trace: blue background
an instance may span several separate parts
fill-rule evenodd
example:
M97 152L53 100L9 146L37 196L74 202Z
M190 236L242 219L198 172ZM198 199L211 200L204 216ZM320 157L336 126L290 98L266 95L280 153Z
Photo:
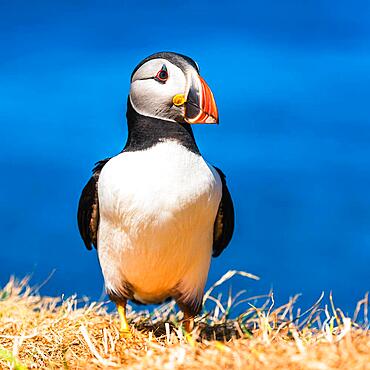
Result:
M0 115L1 145L0 218L1 256L0 283L5 284L11 274L21 277L32 273L32 283L40 283L56 268L54 275L42 290L44 294L56 295L76 293L98 299L103 291L102 279L95 252L86 251L76 228L76 209L81 190L95 161L120 152L126 140L125 112L130 73L139 61L153 52L165 50L177 51L193 57L198 63L216 98L220 114L220 125L194 127L197 141L205 158L224 170L235 202L237 221L233 243L212 265L208 282L213 282L229 269L245 270L261 276L260 282L238 279L233 282L234 292L245 287L250 295L266 293L273 287L278 303L282 303L295 293L303 293L300 305L309 306L324 291L333 290L335 302L346 310L353 310L356 301L370 288L370 169L370 22L370 3L366 1L245 1L241 2L143 1L138 3L122 1L6 1L0 0Z

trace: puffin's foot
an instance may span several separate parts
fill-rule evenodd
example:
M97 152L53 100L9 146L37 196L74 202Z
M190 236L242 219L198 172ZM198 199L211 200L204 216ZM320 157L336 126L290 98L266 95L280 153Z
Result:
M130 329L126 330L124 330L120 329L120 338L125 339L129 339L133 337L133 335Z
M123 302L117 303L117 309L119 314L120 320L120 337L125 339L132 338L132 333L126 317L126 306L127 300Z

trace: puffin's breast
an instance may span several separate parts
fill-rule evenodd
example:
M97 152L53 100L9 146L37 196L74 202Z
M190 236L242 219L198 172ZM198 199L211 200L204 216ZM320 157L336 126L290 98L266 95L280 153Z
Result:
M107 286L121 284L124 279L136 290L139 295L149 301L162 298L188 274L198 274L200 281L205 279L208 271L213 239L213 225L221 196L221 181L216 171L206 163L201 156L190 151L175 142L165 142L143 151L122 153L108 162L101 172L98 187L99 194L100 220L98 248L100 261Z
M219 204L221 193L221 183L217 172L205 162L201 156L190 151L175 142L170 141L158 144L150 149L134 152L124 152L113 158L106 164L101 173L98 186L99 192L99 204L102 217L118 219L122 222L126 222L120 215L127 217L127 213L136 214L141 218L148 214L157 216L164 212L179 211L192 205L198 204L199 206L212 207L215 203Z

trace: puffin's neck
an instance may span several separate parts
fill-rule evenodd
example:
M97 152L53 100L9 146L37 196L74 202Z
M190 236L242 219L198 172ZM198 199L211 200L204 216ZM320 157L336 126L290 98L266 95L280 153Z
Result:
M128 98L126 118L127 116L128 132L128 136L126 144L123 151L128 152L144 150L166 140L174 140L179 144L196 154L200 154L199 150L196 144L190 124L175 122L144 116L136 112L132 106L129 98Z

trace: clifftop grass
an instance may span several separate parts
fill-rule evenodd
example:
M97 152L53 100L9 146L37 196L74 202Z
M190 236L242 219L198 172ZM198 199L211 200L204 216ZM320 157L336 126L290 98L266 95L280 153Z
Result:
M0 292L0 369L50 368L59 369L99 369L103 368L152 369L353 369L370 369L370 337L368 329L368 296L359 302L353 317L346 317L341 310L335 307L332 298L329 307L323 305L320 298L306 313L295 309L297 296L293 298L285 305L275 308L273 296L243 298L242 294L222 300L221 296L214 297L215 287L239 272L230 271L206 293L207 307L213 307L196 320L196 330L190 335L185 335L181 326L181 313L177 312L173 303L161 306L152 313L130 311L129 319L134 328L132 339L120 339L117 314L107 313L107 304L89 302L72 297L64 299L40 296L36 290L29 287L27 279L20 281L12 279ZM235 319L228 318L231 308L243 305L244 312ZM254 277L242 272L245 276ZM256 307L256 301L261 303Z

